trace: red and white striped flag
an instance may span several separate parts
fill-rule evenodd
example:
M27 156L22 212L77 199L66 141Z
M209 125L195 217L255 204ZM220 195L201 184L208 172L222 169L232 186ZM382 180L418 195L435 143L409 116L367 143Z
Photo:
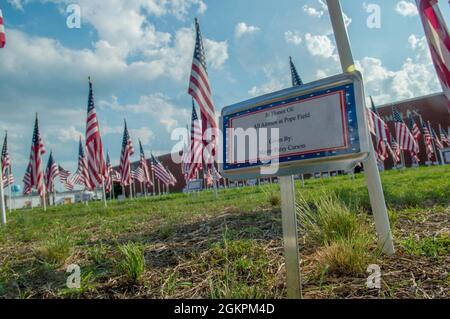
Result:
M448 136L447 135L441 125L439 125L440 134L440 138L443 144L445 144L450 147L450 137Z
M423 126L423 131L425 142L426 150L428 159L431 161L433 161L436 159L436 155L434 151L433 142L432 138L431 133L427 125L423 122L422 118L421 117L422 128Z
M59 174L58 166L54 160L52 151L51 150L50 154L45 174L45 180L47 193L51 193L55 191L55 182L54 182L56 178Z
M203 159L208 165L214 163L217 141L217 133L218 125L215 112L215 108L212 97L211 87L209 82L205 52L198 19L195 19L196 40L188 93L195 99L199 106L201 111L203 144L206 148L203 152Z
M411 132L408 127L403 121L402 116L396 108L393 108L393 116L395 124L396 132L396 139L398 144L401 151L409 151L413 156L417 155L420 151L419 146Z
M107 152L106 163L106 171L105 188L105 192L108 193L112 191L113 183L113 169L109 154L109 152Z
M139 140L140 152L140 159L139 166L140 172L139 170L139 175L142 175L142 180L141 182L146 184L148 187L152 186L152 183L149 169L147 160L145 156L144 148L143 148L141 140Z
M202 137L202 133L198 116L195 107L193 100L192 111L191 136L189 155L189 157L185 157L184 160L188 161L188 168L185 173L186 179L188 181L196 178L198 173L202 168L202 152L203 148Z
M70 178L71 173L67 170L66 170L60 165L59 164L58 168L61 185L62 184L66 190L71 191L74 189L74 185Z
M396 140L391 135L391 144L387 146L391 154L392 160L393 158L394 165L397 165L401 160L401 153L400 148Z
M434 140L435 145L438 150L442 150L444 149L444 145L443 144L439 138L439 137L436 133L433 127L432 127L430 122L428 122L429 128L430 126L430 131L433 142Z
M7 133L6 131L1 155L2 170L3 182L3 186L4 188L14 184L14 177L11 171L11 161L8 149L8 142Z
M25 173L23 181L24 185L23 192L24 195L30 195L32 192L33 187L32 184L33 184L32 177L32 172L31 163L29 163L29 165L27 167L26 173Z
M89 93L87 121L86 130L86 147L88 171L89 182L92 188L99 187L103 187L103 184L106 177L106 166L103 155L103 149L99 125L94 103L93 86L89 76Z
M121 176L121 186L127 186L131 184L133 178L131 168L131 156L135 153L134 148L127 128L127 124L125 120L125 125L123 138L121 156L120 163L119 172Z
M0 8L0 48L4 48L6 44L6 38L5 34L4 21L2 11Z
M168 185L172 184L173 181L168 172L160 162L151 154L151 157L152 169L154 173L156 178L161 181L164 185Z
M73 183L77 185L84 186L86 190L93 190L93 186L90 182L90 181L88 173L88 167L83 144L80 136L79 145L79 150L78 167L77 171L74 175L72 181Z
M30 192L34 187L38 192L38 193L41 198L45 196L44 174L41 168L42 164L41 156L46 153L45 147L41 138L39 127L39 123L37 113L36 115L35 124L33 134L31 150L29 166L29 171L26 172L30 174L24 178L29 180L25 184L29 183L28 188L31 188Z
M370 97L372 105L372 110L369 109L369 129L376 138L376 150L379 160L383 161L387 159L389 154L388 153L387 145L389 144L388 137L390 135L388 127L386 123L382 120L377 111L374 103L372 97Z
M418 9L420 14L431 53L432 59L444 92L447 98L447 104L448 110L450 113L450 36L444 19L439 8L437 0L416 0Z

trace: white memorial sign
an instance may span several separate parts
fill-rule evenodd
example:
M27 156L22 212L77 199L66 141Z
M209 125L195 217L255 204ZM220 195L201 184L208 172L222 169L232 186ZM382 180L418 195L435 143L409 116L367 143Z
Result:
M369 151L368 133L365 124L365 103L360 73L354 73L339 75L303 86L280 91L228 107L223 110L221 120L224 147L222 172L224 176L233 179L263 178L265 174L262 168L275 164L279 166L278 170L266 175L285 176L323 171L348 170L367 159Z

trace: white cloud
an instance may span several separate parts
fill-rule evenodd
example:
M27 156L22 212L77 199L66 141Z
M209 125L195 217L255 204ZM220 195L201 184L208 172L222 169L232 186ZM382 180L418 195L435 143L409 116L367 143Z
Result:
M248 26L245 22L241 22L237 24L235 28L235 37L237 38L241 38L242 36L256 33L260 31L260 28L255 26L249 25Z
M406 59L399 70L394 71L387 69L379 59L367 57L358 62L358 69L362 71L364 76L365 84L370 94L378 98L379 103L384 103L412 98L441 91L440 87L430 55L425 37L419 38L415 35L412 35L407 39L414 54L414 57Z
M304 5L303 8L303 10L307 15L320 18L324 15L324 10L320 10L310 6L306 5Z
M205 39L204 43L208 61L211 67L215 69L220 69L225 63L229 59L228 50L228 42L224 41L220 42L207 39Z
M263 66L262 70L267 81L267 82L262 84L258 86L253 86L248 92L249 95L253 97L262 95L280 90L286 88L290 86L290 72L286 72L290 69L287 61L280 61L278 60L273 63Z
M289 44L297 45L297 46L301 44L303 41L302 37L298 31L286 31L284 34L285 37L285 41Z
M307 48L309 52L312 56L319 56L325 58L329 58L333 56L335 51L335 47L330 38L326 35L312 35L308 32L305 36L305 40Z
M159 123L165 131L169 132L176 127L188 117L189 113L188 109L183 109L174 105L170 98L161 93L156 93L146 96L141 96L138 103L125 105L120 104L117 98L113 96L110 101L101 100L99 104L102 109L109 109L122 112L142 115L145 114L149 116L155 123ZM107 132L111 134L118 132L113 128L108 128Z
M130 129L130 132L133 137L137 139L140 139L143 145L149 145L154 136L154 133L147 127L143 127L139 129Z
M57 136L59 141L61 142L78 141L80 137L80 136L84 135L82 132L77 130L75 126L68 126L70 127L58 129L58 133Z
M414 16L418 15L418 11L417 6L413 3L409 1L402 0L396 3L396 12L403 16L411 17Z
M280 90L284 88L283 83L276 79L273 79L266 83L260 86L255 86L251 88L247 93L253 97L254 97L274 92Z

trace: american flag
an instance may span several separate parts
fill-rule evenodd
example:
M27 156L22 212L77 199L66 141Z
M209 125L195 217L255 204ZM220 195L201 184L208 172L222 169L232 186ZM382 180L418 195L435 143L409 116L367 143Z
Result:
M191 73L188 93L194 98L200 107L202 123L202 133L204 147L210 142L210 148L207 152L203 152L205 162L209 164L214 161L214 158L216 150L216 138L218 126L215 111L215 107L212 99L212 95L208 76L206 60L204 47L198 19L195 19L196 37L195 49L194 53ZM210 137L206 135L207 130L211 132Z
M434 129L431 125L432 124L428 123L429 124L431 136L434 142L436 147L438 150L442 150L444 149L444 145L443 144L439 138L439 137L436 133Z
M202 150L203 152L202 135L199 119L195 108L194 101L192 103L192 112L191 133L191 137L189 154L189 158L185 158L189 161L189 167L186 173L187 179L188 181L196 178L197 174L202 168Z
M152 169L154 173L156 178L166 185L170 185L172 181L170 175L164 167L152 154L151 157Z
M90 180L88 176L88 169L87 162L81 138L80 137L79 145L79 149L78 168L76 173L74 174L73 179L73 183L77 185L84 186L86 190L92 190L93 186L91 185Z
M170 184L171 186L175 186L177 184L177 180L172 173L167 167L166 170L169 175L170 179Z
M213 176L211 172L211 169L207 169L204 175L204 176L206 187L209 187L213 185L214 183Z
M110 158L109 152L107 152L106 163L106 171L105 188L105 192L108 193L112 191L113 183L114 182L112 178L113 173L113 169L112 164Z
M0 48L4 48L6 44L6 39L5 32L4 23L2 11L0 8Z
M8 150L7 136L7 132L6 131L2 150L1 157L2 168L3 186L7 187L14 184L14 177L12 173L11 172L11 161L10 156Z
M395 124L396 132L396 139L399 145L400 151L409 151L414 156L418 154L420 150L418 144L415 139L408 127L404 122L401 115L398 110L394 106L393 111L393 116Z
M135 153L134 148L127 128L127 124L125 120L125 125L123 138L121 156L120 163L119 172L121 176L121 186L129 186L132 182L131 159L131 156Z
M391 143L388 147L391 154L391 156L395 165L401 161L401 153L399 145L395 139L395 138L391 136Z
M62 184L66 190L71 191L74 189L74 185L71 179L70 178L71 173L67 170L66 170L60 165L59 164L58 168L61 185Z
M121 176L119 172L115 170L113 170L112 173L112 182L115 182L120 183L121 181Z
M140 166L139 166L134 170L132 172L132 178L140 183L144 183L145 179L144 174L144 172Z
M372 110L369 109L369 129L376 138L377 145L376 150L379 160L383 161L388 158L388 151L387 147L388 143L388 136L390 135L389 130L387 124L383 121L379 115L374 103L372 97L370 97L372 106Z
M448 136L447 135L441 125L439 125L440 134L440 138L443 144L445 144L450 147L450 137Z
M303 85L303 81L301 79L293 62L292 57L289 57L290 61L290 65L292 82L292 86L294 87L301 86Z
M46 169L45 174L46 189L48 193L51 193L55 191L55 185L54 181L59 174L58 166L54 160L52 151L51 150L50 154Z
M443 89L444 93L447 98L447 106L450 113L450 69L449 71L450 63L450 36L443 17L439 8L438 1L436 0L416 0L419 13L421 17L431 54L432 59Z
M221 174L218 171L214 165L212 168L212 173L214 180L219 181L223 178Z
M24 195L28 195L32 193L33 184L32 177L32 170L31 163L29 163L23 180L24 185L23 192Z
M433 141L432 138L431 133L428 127L423 121L421 118L422 128L423 126L423 132L425 140L425 144L427 153L427 156L430 161L434 161L436 158L433 145Z
M89 93L87 117L86 134L86 146L87 154L88 174L89 182L92 188L98 187L102 187L106 174L106 167L103 155L103 149L98 120L94 104L93 85L89 76Z
M422 136L420 128L415 121L412 113L410 111L408 115L409 121L409 127L412 134L417 143L419 143L419 141Z
M148 187L152 186L151 178L150 173L148 166L148 163L145 156L144 148L143 148L141 140L139 140L140 152L140 161L139 166L140 172L138 173L142 175L142 180L141 182L145 183Z
M35 124L33 134L31 150L29 166L30 170L29 175L29 181L31 189L34 188L37 190L40 197L44 197L45 193L44 174L41 169L41 162L42 164L41 156L46 153L45 147L42 140L40 135L38 117L36 113Z

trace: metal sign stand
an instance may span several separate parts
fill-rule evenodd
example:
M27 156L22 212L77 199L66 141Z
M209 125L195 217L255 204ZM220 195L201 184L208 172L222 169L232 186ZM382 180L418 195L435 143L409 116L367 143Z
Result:
M6 219L6 214L4 197L3 180L3 176L1 176L0 181L0 198L1 196L0 202L2 218L2 225L6 225L7 220ZM2 172L2 170L3 172L1 160L0 163L0 172ZM3 175L4 174L0 174L1 175Z
M370 148L371 152L368 160L364 166L365 168L367 184L379 242L379 246L386 255L392 255L395 253L391 229L384 195L380 176L377 167L377 163L372 139L369 137ZM342 10L339 0L327 0L331 20L333 27L342 68L344 72L351 72L355 70L355 67L347 32L343 17Z
M287 293L288 299L298 299L302 298L302 290L300 270L299 250L298 239L297 218L295 206L295 185L293 176L283 176L279 178L280 182L282 217L283 236L287 287Z

